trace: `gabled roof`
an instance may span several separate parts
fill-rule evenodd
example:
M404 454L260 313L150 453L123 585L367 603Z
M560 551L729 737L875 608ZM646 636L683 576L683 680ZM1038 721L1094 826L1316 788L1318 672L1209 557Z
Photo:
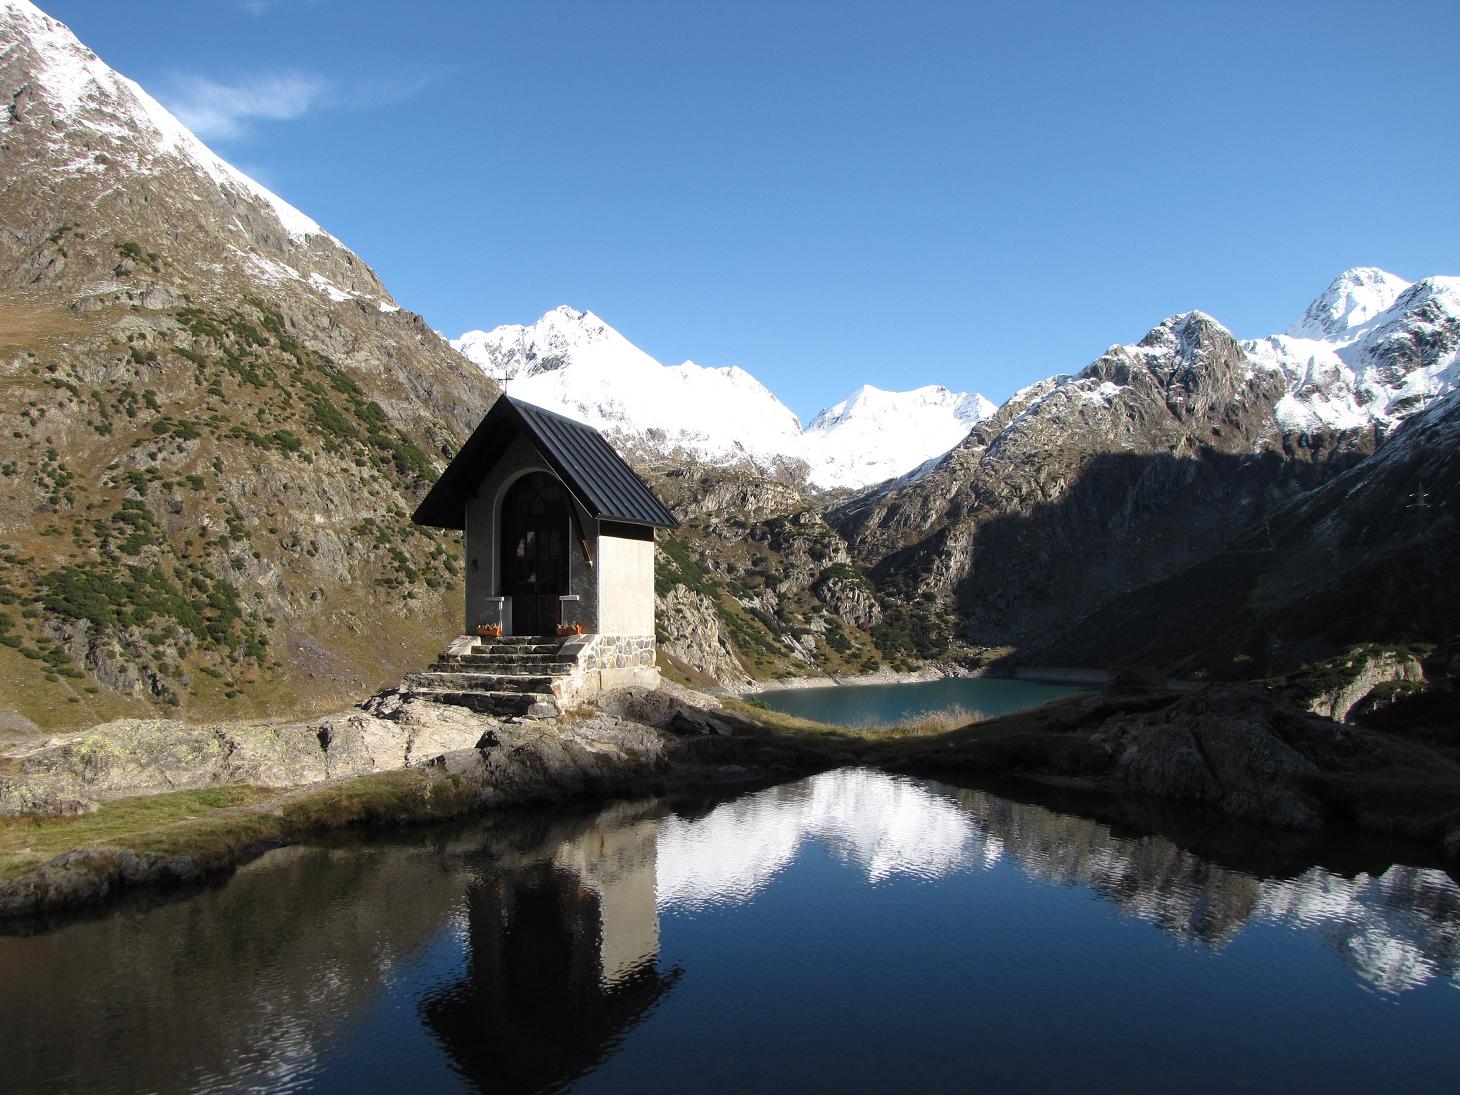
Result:
M666 528L678 528L678 522L601 434L590 426L502 394L412 515L414 524L462 530L466 503L515 438L524 432L552 469L595 518Z

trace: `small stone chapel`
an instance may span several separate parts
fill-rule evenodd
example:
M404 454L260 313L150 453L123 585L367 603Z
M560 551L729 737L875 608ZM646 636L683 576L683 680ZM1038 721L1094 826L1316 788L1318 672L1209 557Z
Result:
M654 529L675 529L679 523L601 434L590 426L503 394L498 399L414 513L414 524L464 531L466 575L464 634L428 672L406 680L418 695L494 713L546 714L522 700L548 690L560 705L579 694L629 684L656 685L655 650Z

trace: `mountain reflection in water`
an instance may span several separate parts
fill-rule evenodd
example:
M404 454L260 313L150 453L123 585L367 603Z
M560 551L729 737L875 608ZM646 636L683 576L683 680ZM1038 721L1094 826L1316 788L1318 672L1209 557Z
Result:
M225 885L164 899L154 896L102 916L70 920L28 937L0 937L0 1046L5 1047L5 1090L181 1090L414 1087L549 1091L595 1075L609 1062L635 1076L638 1031L681 996L714 1036L750 1003L767 973L736 948L736 921L769 904L787 885L801 886L812 902L798 907L836 947L867 947L867 935L838 936L840 915L870 916L875 893L896 890L903 910L946 906L959 923L947 939L974 939L1003 920L963 922L969 901L1003 900L1011 873L1085 892L1211 956L1223 953L1258 924L1317 938L1370 990L1395 1001L1433 982L1460 985L1460 889L1444 871L1404 866L1348 877L1315 866L1292 877L1266 877L1213 863L1162 838L1118 836L1105 824L978 791L851 768L717 802L700 798L619 803L590 814L498 814L453 826L339 846L281 849L242 869ZM743 974L748 1000L698 997L726 962ZM811 861L834 864L840 904L821 897ZM1103 936L1065 909L1058 930L1098 947ZM957 949L947 951L949 976L972 987L980 972L960 967ZM896 940L904 924L875 920L869 937ZM673 1089L684 1078L658 1062L657 1087ZM1039 947L1033 935L1010 937L1009 947ZM896 978L882 1007L898 1009ZM870 1083L851 1074L833 1087Z
M819 842L875 884L897 875L928 879L995 865L1007 853L1026 874L1062 885L1084 885L1124 911L1181 938L1220 948L1256 919L1320 930L1344 963L1375 988L1396 992L1441 976L1460 981L1460 888L1444 871L1395 865L1378 876L1343 877L1316 866L1291 879L1261 878L1213 864L1161 837L1121 837L1104 824L986 793L888 775L874 770L849 768L747 795L690 822L671 816L660 825L658 847L660 907L692 910L701 905L749 901L793 861L806 841Z

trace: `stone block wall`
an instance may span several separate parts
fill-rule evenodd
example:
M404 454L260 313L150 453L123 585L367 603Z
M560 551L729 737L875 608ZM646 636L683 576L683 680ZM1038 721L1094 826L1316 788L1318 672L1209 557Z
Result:
M655 639L654 635L636 636L594 635L597 642L589 645L578 657L580 666L585 669L594 670L629 668L641 666L653 666L655 662Z
M614 635L588 634L572 638L561 651L565 657L573 657L577 663L573 673L562 681L554 683L554 692L565 705L602 690L621 687L657 687L660 673L655 665L656 644L654 635Z

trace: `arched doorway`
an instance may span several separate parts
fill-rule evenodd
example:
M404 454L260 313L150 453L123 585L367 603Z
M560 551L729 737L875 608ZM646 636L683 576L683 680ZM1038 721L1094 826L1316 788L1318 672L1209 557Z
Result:
M520 478L510 487L502 501L500 526L501 532L502 594L511 599L511 629L517 635L553 634L560 620L560 597L568 592L568 500L560 480L544 472L532 472Z

